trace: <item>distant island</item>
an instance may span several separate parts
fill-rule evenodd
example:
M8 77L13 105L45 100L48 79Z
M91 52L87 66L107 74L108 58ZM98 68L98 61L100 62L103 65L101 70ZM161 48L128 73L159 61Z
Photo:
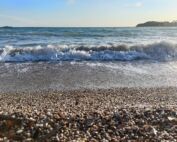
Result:
M4 27L0 27L1 28L6 29L10 29L14 27L8 26L2 26Z
M163 22L151 21L147 21L149 22L142 23L137 25L136 27L177 27L177 21L169 22L167 21Z

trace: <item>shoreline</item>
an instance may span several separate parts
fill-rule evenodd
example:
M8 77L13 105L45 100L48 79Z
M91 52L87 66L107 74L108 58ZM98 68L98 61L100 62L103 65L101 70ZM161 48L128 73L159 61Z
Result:
M126 88L104 89L100 89L90 90L86 89L78 90L64 91L48 90L35 92L5 93L0 93L0 140L3 141L9 140L24 141L74 141L99 141L103 140L108 141L124 141L128 140L145 141L155 141L166 140L175 141L177 138L176 130L177 124L177 88L173 87L167 87L165 88Z

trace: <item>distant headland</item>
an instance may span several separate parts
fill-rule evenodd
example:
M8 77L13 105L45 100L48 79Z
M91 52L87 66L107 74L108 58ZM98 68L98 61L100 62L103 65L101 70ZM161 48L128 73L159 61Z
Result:
M1 28L6 29L10 29L14 27L10 26L2 26L4 27L0 27Z
M153 21L150 21L136 25L136 27L177 27L177 21L169 22L167 21L163 22Z

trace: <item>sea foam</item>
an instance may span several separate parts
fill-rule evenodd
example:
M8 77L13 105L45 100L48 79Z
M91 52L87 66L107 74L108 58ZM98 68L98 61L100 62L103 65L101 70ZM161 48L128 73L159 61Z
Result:
M127 46L129 45L119 45L115 46L111 45L95 46L87 46L71 45L73 46L65 45L52 45L44 46L22 47L4 46L6 47L0 49L0 61L3 62L28 62L49 61L123 61L144 60L166 61L176 60L177 58L177 44L172 43L168 42L157 42L159 43L146 44Z

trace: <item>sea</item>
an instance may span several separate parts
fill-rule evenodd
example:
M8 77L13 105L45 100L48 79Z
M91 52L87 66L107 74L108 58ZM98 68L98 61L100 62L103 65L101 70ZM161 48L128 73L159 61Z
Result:
M163 87L177 87L177 27L123 27L119 28L115 27L93 28L51 28L29 27L25 28L21 27L15 28L5 27L0 29L0 92L19 91L31 91L47 89L63 90L68 89L105 89L125 87L138 87L142 88Z

